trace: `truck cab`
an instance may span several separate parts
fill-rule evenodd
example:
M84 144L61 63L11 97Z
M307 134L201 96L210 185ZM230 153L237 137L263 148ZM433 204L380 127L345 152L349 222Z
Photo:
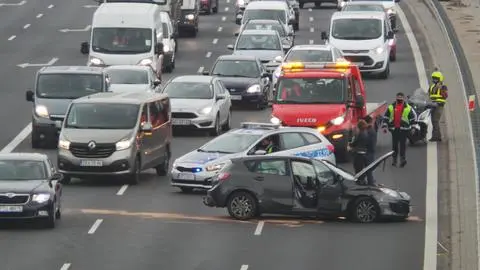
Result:
M376 122L380 121L387 107L387 103L366 103L366 95L364 83L358 66L347 62L325 63L310 63L293 62L282 65L280 76L274 92L274 101L272 107L272 115L271 122L285 126L312 127L328 138L335 148L337 161L348 161L350 157L347 148L349 142L353 139L355 127L358 120L370 115Z

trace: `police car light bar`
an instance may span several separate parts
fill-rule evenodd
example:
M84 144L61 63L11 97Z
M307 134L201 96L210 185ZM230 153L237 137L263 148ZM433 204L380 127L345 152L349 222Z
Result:
M280 124L261 123L253 122L242 122L241 124L241 128L252 129L278 129L280 126Z
M346 61L341 61L337 62L296 62L284 63L281 67L283 71L301 71L305 69L329 69L327 68L334 69L347 69L355 65L350 62Z

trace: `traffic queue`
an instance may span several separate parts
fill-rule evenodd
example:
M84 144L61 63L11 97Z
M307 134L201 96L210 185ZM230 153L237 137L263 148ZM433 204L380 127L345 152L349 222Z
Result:
M36 77L35 89L26 93L26 99L33 104L32 148L57 147L58 159L56 166L44 154L0 155L0 171L18 180L45 179L48 183L44 192L37 194L34 187L23 185L17 189L26 195L25 207L15 207L18 198L0 197L0 217L37 218L47 221L48 227L53 227L61 214L61 189L74 178L111 177L133 185L141 183L141 171L154 168L158 176L169 176L172 185L187 193L196 189L208 190L203 204L212 207L226 207L233 218L246 220L264 213L276 213L296 215L346 217L354 221L366 223L388 218L405 220L411 211L409 194L379 185L364 183L363 179L397 152L392 151L355 169L354 175L339 167L336 162L349 161L357 134L357 126L368 117L375 131L385 123L396 129L396 112L386 119L392 111L387 102L368 103L363 76L373 75L386 80L390 73L390 63L396 60L396 39L391 23L390 7L381 10L371 3L350 3L358 8L349 11L350 1L342 6L342 10L332 15L330 31L321 34L325 44L295 44L296 32L299 28L299 3L291 0L238 2L235 18L239 27L234 44L227 46L234 53L218 57L213 66L202 73L175 77L162 83L162 73L175 69L178 31L198 32L198 12L202 10L209 14L218 12L218 1L187 1L167 0L161 4L154 0L104 0L93 16L91 40L81 44L81 52L88 55L87 66L46 67L39 70ZM172 161L173 135L176 130L207 131L210 136L217 136L202 146ZM270 123L243 122L237 129L231 125L233 106L253 106L252 110L264 110L273 102ZM29 164L50 169L25 172L22 168Z

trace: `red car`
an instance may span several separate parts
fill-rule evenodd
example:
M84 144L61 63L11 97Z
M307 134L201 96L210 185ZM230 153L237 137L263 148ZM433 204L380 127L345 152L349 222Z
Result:
M200 8L202 12L203 10L206 14L217 13L218 13L219 5L219 1L217 0L201 0L200 3Z

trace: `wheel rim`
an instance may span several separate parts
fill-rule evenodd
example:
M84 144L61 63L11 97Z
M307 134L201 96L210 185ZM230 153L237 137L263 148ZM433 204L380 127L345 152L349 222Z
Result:
M244 218L251 216L253 209L254 208L253 203L250 199L245 196L238 196L234 198L233 199L231 203L231 210L233 214L235 217Z
M364 222L371 222L375 220L377 216L377 210L375 205L369 200L362 200L357 206L356 211L356 215L359 221Z

